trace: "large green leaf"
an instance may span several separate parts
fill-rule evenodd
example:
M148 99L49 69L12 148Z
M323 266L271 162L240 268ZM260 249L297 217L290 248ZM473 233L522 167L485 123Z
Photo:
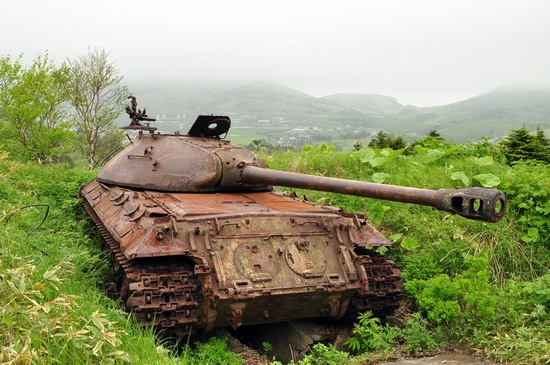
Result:
M481 174L473 176L475 177L472 178L477 181L484 187L488 188L492 188L498 186L501 182L500 178L492 174Z
M381 172L379 173L374 173L372 176L372 181L378 183L382 184L383 183L387 180L386 179L390 177L390 174L389 174Z
M470 185L470 181L467 175L462 171L456 171L451 175L451 179L457 181L455 180L460 180L465 186L469 186Z

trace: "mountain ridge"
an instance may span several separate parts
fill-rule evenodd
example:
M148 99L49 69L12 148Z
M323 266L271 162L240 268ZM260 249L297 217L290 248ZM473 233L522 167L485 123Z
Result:
M431 130L437 130L443 137L459 142L479 140L482 136L497 138L504 136L511 130L519 127L550 129L550 87L522 87L506 86L463 100L441 106L421 107L400 104L395 97L376 94L340 93L316 97L278 83L259 80L143 80L127 83L141 105L148 108L150 116L154 117L155 112L162 116L185 116L185 123L190 124L198 114L229 114L236 125L253 127L263 120L263 126L294 128L303 125L314 125L321 130L329 130L343 126L349 126L354 129L380 130L413 138L422 135ZM286 121L286 125L278 124L274 121Z

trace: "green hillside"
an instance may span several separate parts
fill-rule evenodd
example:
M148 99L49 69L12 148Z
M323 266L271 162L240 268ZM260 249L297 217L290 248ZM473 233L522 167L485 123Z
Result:
M442 135L458 142L467 141L480 136L499 137L507 134L510 130L523 126L533 130L539 126L543 129L550 128L550 88L533 88L503 87L467 100L440 107L426 108L418 108L417 116L427 118L423 121L424 125L434 126L441 131Z
M524 126L533 130L537 128L550 129L550 87L505 87L462 101L443 106L421 107L400 104L394 97L371 94L336 94L318 98L276 83L252 80L227 80L218 82L198 80L140 80L128 84L141 107L147 107L150 116L158 118L157 127L164 132L181 131L186 133L198 114L218 114L229 115L234 123L229 136L237 137L237 143L246 144L255 139L262 139L271 144L291 144L327 142L347 147L358 140L368 143L370 136L382 130L411 139L421 136L432 130L437 130L445 138L458 142L475 141L484 136L491 138L501 138L511 130ZM246 128L252 130L236 132L234 128ZM240 136L246 136L247 140L240 140ZM121 125L127 121L121 118Z

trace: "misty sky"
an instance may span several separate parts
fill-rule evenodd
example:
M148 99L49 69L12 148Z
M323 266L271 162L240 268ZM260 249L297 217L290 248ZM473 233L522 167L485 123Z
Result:
M180 78L258 79L278 82L315 96L321 96L341 92L382 94L396 97L400 103L421 106L445 104L475 96L503 85L532 83L550 85L550 0L415 0L311 1L307 0L249 1L237 0L225 1L59 0L0 0L0 55L16 57L23 52L26 62L47 51L55 63L83 55L91 48L102 48L110 52L110 57L127 81L143 78L171 77Z

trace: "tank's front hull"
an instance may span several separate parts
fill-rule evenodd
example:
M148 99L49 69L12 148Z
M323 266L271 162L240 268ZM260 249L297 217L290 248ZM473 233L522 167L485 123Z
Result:
M311 204L290 196L271 192L188 194L141 191L105 185L93 180L80 190L88 212L98 226L124 272L123 294L128 308L143 322L178 333L206 331L216 327L246 325L315 317L340 318L352 308L383 313L394 310L402 296L402 284L399 272L391 261L371 250L377 247L389 246L390 242L358 216L344 214L333 208Z

